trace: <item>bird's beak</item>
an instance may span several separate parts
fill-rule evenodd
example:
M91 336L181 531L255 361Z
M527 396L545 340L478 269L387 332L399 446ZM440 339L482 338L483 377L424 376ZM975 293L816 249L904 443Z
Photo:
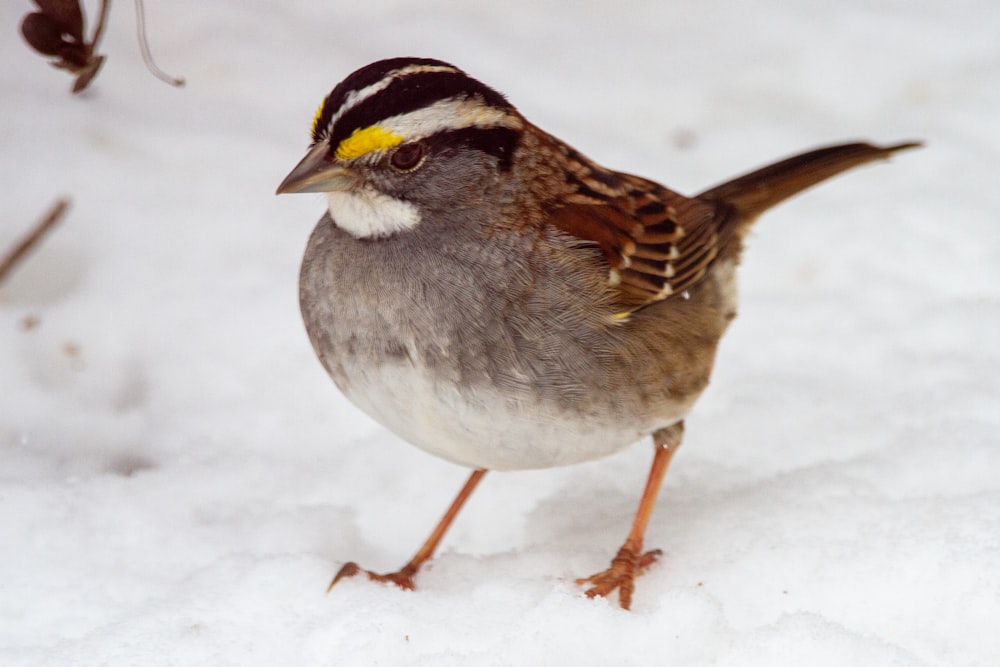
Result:
M356 182L356 177L350 170L334 161L328 159L328 147L325 142L320 142L311 148L304 158L298 163L277 188L276 194L345 191L351 188Z

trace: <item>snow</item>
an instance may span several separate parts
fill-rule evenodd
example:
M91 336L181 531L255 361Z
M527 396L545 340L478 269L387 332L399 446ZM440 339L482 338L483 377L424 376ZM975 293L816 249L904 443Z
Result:
M183 2L148 5L149 39L161 67L188 80L185 90L171 89L145 73L137 52L131 3L114 3L104 47L110 59L86 96L70 97L70 82L10 35L29 3L4 3L2 52L0 249L8 248L60 193L73 197L68 217L0 288L0 665L935 665L994 666L1000 653L1000 263L1000 173L1000 12L995 2L780 2L566 3L544 0L491 3ZM689 193L800 149L844 139L927 140L927 147L840 178L764 216L741 268L742 312L723 343L712 385L689 418L686 439L665 482L647 537L665 556L638 583L633 612L584 597L572 579L604 568L628 529L651 456L646 444L594 463L553 470L488 475L412 593L353 579L324 594L331 575L348 559L382 571L402 566L429 531L467 474L392 437L343 400L312 355L296 310L297 264L323 197L273 197L277 184L304 153L313 109L335 83L362 64L398 54L447 59L503 91L528 117L607 165L653 177Z

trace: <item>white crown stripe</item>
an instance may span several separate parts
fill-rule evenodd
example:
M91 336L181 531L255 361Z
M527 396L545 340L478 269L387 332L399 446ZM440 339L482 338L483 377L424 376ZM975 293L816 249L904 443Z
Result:
M384 119L377 124L380 128L403 137L405 141L416 141L444 131L464 129L471 127L489 128L502 127L520 129L524 126L520 118L507 109L485 106L477 98L450 98L413 111Z
M344 102L328 122L325 129L327 136L331 133L335 124L346 112L385 89L394 81L400 78L414 74L438 72L460 72L456 67L435 65L409 65L409 66L394 70L377 82L359 90L351 91L346 97Z

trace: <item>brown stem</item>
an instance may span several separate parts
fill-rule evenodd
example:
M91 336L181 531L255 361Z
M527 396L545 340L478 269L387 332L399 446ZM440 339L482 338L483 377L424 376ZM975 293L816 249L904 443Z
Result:
M90 50L92 54L95 51L104 31L105 26L110 4L110 0L101 0L98 18L90 44Z
M12 269L40 240L63 216L69 204L69 199L62 198L56 201L44 217L39 220L28 234L18 243L12 249L0 262L0 284Z
M75 94L80 93L88 87L97 74L103 64L105 57L96 53L99 42L103 34L109 10L110 0L102 0L99 11L98 19L90 42L84 44L86 61L81 68L68 68L77 75L71 90Z

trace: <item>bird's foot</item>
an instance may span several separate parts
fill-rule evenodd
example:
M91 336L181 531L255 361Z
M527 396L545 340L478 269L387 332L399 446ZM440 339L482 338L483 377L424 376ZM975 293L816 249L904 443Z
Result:
M352 577L360 573L365 574L370 580L385 583L389 583L405 590L411 590L415 589L414 577L419 568L410 563L396 572L385 574L376 573L362 568L354 562L347 562L338 572L329 585L327 591L328 592L342 579Z
M591 585L584 593L590 598L599 596L606 597L617 589L619 593L619 602L621 607L626 610L630 609L634 585L634 581L644 570L655 562L662 553L659 549L642 553L626 544L618 552L612 560L609 568L603 571L588 577L577 579L577 585Z

